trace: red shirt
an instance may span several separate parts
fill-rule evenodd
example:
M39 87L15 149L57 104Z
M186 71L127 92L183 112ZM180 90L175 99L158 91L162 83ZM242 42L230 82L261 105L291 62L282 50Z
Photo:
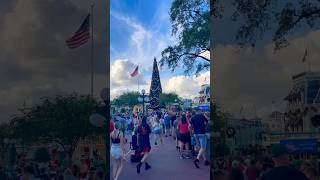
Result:
M178 125L179 133L182 134L188 133L189 131L188 126L189 128L189 123L188 122L184 124L180 121L179 121Z
M111 120L110 122L110 126L109 127L110 129L109 133L111 133L114 129L114 124Z

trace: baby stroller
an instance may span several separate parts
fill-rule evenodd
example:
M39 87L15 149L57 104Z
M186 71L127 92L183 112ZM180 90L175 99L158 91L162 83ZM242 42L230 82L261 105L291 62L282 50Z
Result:
M136 162L140 162L143 157L142 151L140 149L138 143L138 139L136 134L134 133L133 132L132 139L132 140L130 144L130 152L133 151L135 152L132 155L131 153L130 159L132 163Z

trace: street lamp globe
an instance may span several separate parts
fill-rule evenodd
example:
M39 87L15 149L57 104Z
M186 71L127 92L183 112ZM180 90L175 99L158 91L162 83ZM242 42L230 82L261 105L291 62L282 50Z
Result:
M145 102L149 102L149 97L147 95L145 98Z
M141 102L143 101L142 97L138 97L138 101Z

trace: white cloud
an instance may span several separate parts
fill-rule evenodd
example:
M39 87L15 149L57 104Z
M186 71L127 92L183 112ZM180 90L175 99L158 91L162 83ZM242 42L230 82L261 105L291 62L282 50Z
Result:
M128 44L130 45L128 49L124 52L120 52L119 54L113 49L113 53L114 52L118 54L111 55L117 59L125 59L134 60L138 64L144 69L148 69L152 66L153 62L153 58L156 57L158 61L160 59L161 51L174 42L174 37L171 36L170 29L169 19L163 18L164 16L159 17L158 19L154 19L153 22L156 22L149 27L144 26L135 19L133 17L129 17L122 14L119 14L115 12L111 12L110 15L120 21L124 22L127 26L127 28L131 31L129 40ZM157 14L168 13L166 9L162 8L159 8L158 11L162 11ZM164 26L168 26L168 32L161 32L161 30Z
M132 72L136 65L139 65L139 69L141 74L140 79L140 85L139 90L144 89L148 92L150 85L151 75L154 56L159 61L162 50L166 47L173 42L173 38L170 33L170 29L167 32L161 32L161 28L168 26L170 28L170 24L169 18L163 18L169 16L155 16L152 20L152 26L148 27L143 26L142 24L132 17L130 17L111 11L111 16L122 22L127 26L122 27L129 29L130 35L128 41L129 47L127 50L119 52L111 43L112 49L112 57L115 57L110 61L112 61L110 78L111 82L111 99L127 91L138 90L137 79L130 77L129 73ZM161 6L154 14L168 14L167 10ZM165 83L161 85L164 87L167 85ZM166 78L161 75L160 74L161 78Z
M208 59L210 59L210 51L205 51L202 53L200 53L200 56L202 56Z
M206 71L208 72L201 73L198 77L194 76L174 76L168 79L165 84L166 84L165 88L163 88L164 92L173 92L177 93L180 97L187 98L193 98L198 95L198 93L200 90L201 85L203 85L205 83L210 83L210 71Z
M142 75L141 79L143 79L144 83L140 83L140 85L138 88L137 79L129 76L130 72L134 69L135 65L131 62L127 60L117 60L112 64L110 78L111 76L111 83L111 99L112 99L126 92L131 91L136 91L144 89L148 92L149 91L151 82L149 81L152 79L145 79ZM185 76L181 75L161 78L162 87L164 92L173 92L177 93L180 97L187 98L193 98L198 95L201 85L205 83L210 83L210 71L199 74L199 76Z
M223 106L228 111L237 115L242 106L246 109L246 114L254 114L255 108L258 116L267 116L275 107L279 110L285 109L285 103L283 99L287 94L292 85L292 76L307 70L308 66L308 62L302 64L302 58L308 41L309 43L310 55L308 61L310 62L313 71L319 71L320 67L320 61L318 61L320 57L319 47L320 31L314 31L306 35L292 39L289 46L275 53L273 51L273 44L266 44L263 48L254 50L250 49L243 49L239 51L236 45L218 45L215 52L216 54L214 68L214 76L215 100Z
M126 59L116 59L111 65L110 78L112 87L115 86L121 87L122 86L126 86L136 85L138 82L138 78L139 78L139 82L141 85L145 84L144 76L145 75L141 74L141 70L139 70L140 72L139 77L138 76L134 77L132 77L129 75L133 72L137 65Z
M121 52L117 52L116 48L112 45L112 57L114 57L111 69L111 97L113 98L127 91L138 90L137 81L128 78L128 74L121 72L131 72L135 67L132 62L139 65L145 80L145 83L139 87L140 91L144 88L148 93L150 86L151 75L153 63L153 59L155 56L159 62L161 55L161 51L171 44L175 43L175 37L171 36L171 26L168 12L170 7L166 7L165 3L159 4L159 6L152 19L151 18L152 25L147 27L142 25L142 24L131 16L130 17L114 12L110 12L111 16L125 24L124 28L128 28L130 33L127 44L129 44L129 48L126 50ZM163 92L175 92L186 99L197 95L206 76L208 84L210 81L210 72L203 73L198 77L193 76L189 77L177 75L173 73L168 73L171 71L163 68L160 72L160 74ZM210 53L206 52L203 54L206 58Z
M145 76L141 73L140 66L139 69L139 78L138 76L134 77L129 76L133 72L137 65L133 63L127 59L116 59L111 65L110 74L111 92L111 99L112 99L121 94L125 92L132 91L136 91L143 88L147 90L148 85L146 81ZM139 88L138 85L138 77L139 79Z

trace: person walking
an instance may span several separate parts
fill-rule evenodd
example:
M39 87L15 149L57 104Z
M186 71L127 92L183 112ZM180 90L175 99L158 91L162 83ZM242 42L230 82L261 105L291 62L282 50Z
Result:
M178 128L179 119L177 118L176 118L173 123L174 137L173 135L176 144L176 148L179 152L180 154L181 152L182 148L181 150L179 144L180 138L180 134Z
M189 145L189 149L191 152L192 156L194 156L195 158L196 154L194 148L195 142L194 137L192 133L192 130L191 132L189 128L190 138ZM192 115L193 114L189 111L186 112L186 116L189 126L190 126Z
M161 128L160 139L161 144L163 144L163 136L165 133L165 124L162 113L161 112L156 116L158 116Z
M226 178L225 173L221 170L215 170L213 173L213 179L216 180L226 180Z
M187 120L186 115L182 115L181 117L180 115L180 119L178 123L178 130L180 135L180 139L179 143L180 147L181 158L185 158L190 159L189 143L191 138L190 136L189 127L189 122Z
M156 146L160 143L162 143L161 138L161 128L160 119L156 116L155 118L154 116L153 129L153 133L155 137L155 141L154 143Z
M120 129L120 124L118 123L116 123L113 130L110 135L111 141L111 148L110 152L114 162L113 163L113 176L114 180L117 180L119 177L123 167L124 149L124 135L122 131Z
M258 177L258 171L256 167L256 161L253 159L251 159L248 167L245 171L245 176L247 180L256 180Z
M235 159L232 163L232 168L230 174L229 174L227 179L230 180L245 180L244 174L243 173L240 167L240 162L236 160Z
M320 178L319 173L316 168L311 166L312 167L308 167L304 169L302 170L304 171L302 171L309 180L319 180Z
M72 171L68 168L67 168L64 173L63 178L65 180L76 180L76 178L72 173Z
M310 180L319 180L319 173L316 167L318 166L316 164L311 162L312 161L306 160L308 161L305 161L301 164L300 171L305 174L306 177Z
M205 133L206 133L206 128L207 118L202 114L200 109L196 108L196 113L191 119L190 125L189 128L193 131L193 135L195 139L198 149L199 147L199 152L196 159L194 160L194 164L196 168L200 168L199 165L199 164L201 157L202 157L204 161L204 165L206 166L210 165L209 161L207 161L205 154L206 149L207 145L207 137Z
M23 170L23 173L19 179L22 180L40 180L39 178L35 178L35 174L34 176L35 172L33 171L35 171L34 167L33 167L30 165L26 166Z
M142 119L141 123L138 127L137 130L138 138L138 142L139 146L142 151L143 155L143 157L137 166L136 166L138 175L140 173L141 167L144 163L145 165L145 170L147 170L151 168L147 161L151 148L150 141L150 137L151 129L147 122L147 118L144 116Z
M276 144L272 149L273 159L275 166L274 168L263 174L260 180L271 180L269 179L276 180L282 180L286 179L291 180L308 180L308 178L300 171L291 167L289 156L289 152L286 146L282 144Z
M165 131L165 137L171 136L171 130L170 117L168 113L167 112L164 116Z

